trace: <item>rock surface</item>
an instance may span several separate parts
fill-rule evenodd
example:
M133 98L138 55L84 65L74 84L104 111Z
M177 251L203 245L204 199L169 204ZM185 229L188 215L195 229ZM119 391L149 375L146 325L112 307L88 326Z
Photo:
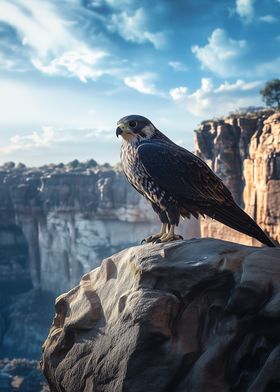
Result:
M271 392L280 390L280 249L250 247L213 239L201 239L164 244L146 245L125 250L103 261L100 267L85 275L79 285L56 299L56 316L44 346L42 367L52 392L79 392L85 391L108 392L186 392L219 392L230 391Z
M233 116L220 121L212 121L204 122L195 134L196 154L205 160L230 189L236 201L266 231L270 237L280 243L280 119L280 113L271 114L270 112L264 112L257 115ZM232 230L217 222L208 218L201 220L201 237L211 236L217 238L225 239L252 245L259 244L256 240Z

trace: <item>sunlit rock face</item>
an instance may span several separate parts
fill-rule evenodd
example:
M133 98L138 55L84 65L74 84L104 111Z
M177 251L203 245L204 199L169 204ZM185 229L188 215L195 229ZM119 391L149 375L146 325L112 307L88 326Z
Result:
M230 189L236 202L266 231L273 240L280 241L280 114L264 113L257 115L240 117L236 116L220 121L211 121L203 123L195 133L195 144L196 154L205 160ZM217 238L226 239L246 244L259 244L256 240L230 229L216 221L208 219L201 219L201 233L202 237L211 236Z
M100 267L86 274L77 287L56 299L56 314L49 335L44 345L42 367L52 392L80 392L84 391L115 392L153 392L251 391L266 392L280 390L280 312L279 307L280 249L250 247L214 239L198 239L165 244L145 245L127 249L104 260Z
M148 203L129 184L122 173L111 168L97 166L91 169L75 170L69 170L64 167L14 170L0 172L0 196L2 203L0 207L0 214L3 222L7 225L11 223L20 230L28 248L28 272L31 276L34 287L52 291L57 293L67 290L72 286L77 283L83 274L93 268L98 266L103 258L128 246L139 244L144 237L159 231L160 222ZM180 226L180 231L186 239L199 236L199 224L195 219Z

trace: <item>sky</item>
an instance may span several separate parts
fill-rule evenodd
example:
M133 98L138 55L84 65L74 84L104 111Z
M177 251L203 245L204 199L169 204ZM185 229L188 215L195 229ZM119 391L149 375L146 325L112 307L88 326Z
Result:
M239 108L263 105L259 91L267 80L280 77L280 0L121 0L0 0L0 164L8 161L23 162L30 166L71 161L76 158L82 161L93 158L100 163L108 162L114 165L119 159L120 142L115 135L116 122L122 117L129 114L138 114L146 116L162 131L179 144L193 150L193 131L202 120L224 115Z

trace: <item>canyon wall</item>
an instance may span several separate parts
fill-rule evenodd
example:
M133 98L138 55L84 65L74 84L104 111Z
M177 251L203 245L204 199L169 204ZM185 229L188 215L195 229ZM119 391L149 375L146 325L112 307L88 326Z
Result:
M122 173L107 166L97 166L93 168L71 169L64 167L48 167L36 169L12 169L0 172L0 227L0 243L7 240L7 235L13 237L14 244L19 242L26 251L23 261L15 260L17 252L13 255L4 255L0 264L0 275L10 282L13 270L17 271L13 279L21 282L24 273L27 279L32 280L33 287L58 293L65 291L77 283L83 274L95 267L99 266L102 259L124 248L137 244L145 237L159 230L159 220L147 202L130 186ZM199 235L199 223L195 220L181 225L180 231L186 239ZM14 237L18 232L18 239ZM15 263L18 267L14 268Z
M242 115L233 115L220 121L206 121L202 123L199 129L195 131L195 153L206 161L209 165L230 189L235 200L268 234L275 241L280 242L280 117L280 113L272 113L268 111ZM200 219L201 237L213 237L251 245L261 245L258 241L235 231L207 217L206 219Z

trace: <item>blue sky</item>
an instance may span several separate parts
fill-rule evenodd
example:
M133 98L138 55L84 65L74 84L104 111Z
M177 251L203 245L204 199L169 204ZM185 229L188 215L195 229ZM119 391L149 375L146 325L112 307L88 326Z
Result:
M101 163L118 161L120 141L115 138L115 125L117 120L127 114L140 114L150 118L156 126L175 141L187 148L193 150L193 131L199 122L210 117L223 115L240 107L262 104L259 92L266 80L280 77L280 0L178 0L144 1L120 0L0 0L0 164L9 160L26 162L29 166L50 163L67 162L76 158L82 160L93 158Z

